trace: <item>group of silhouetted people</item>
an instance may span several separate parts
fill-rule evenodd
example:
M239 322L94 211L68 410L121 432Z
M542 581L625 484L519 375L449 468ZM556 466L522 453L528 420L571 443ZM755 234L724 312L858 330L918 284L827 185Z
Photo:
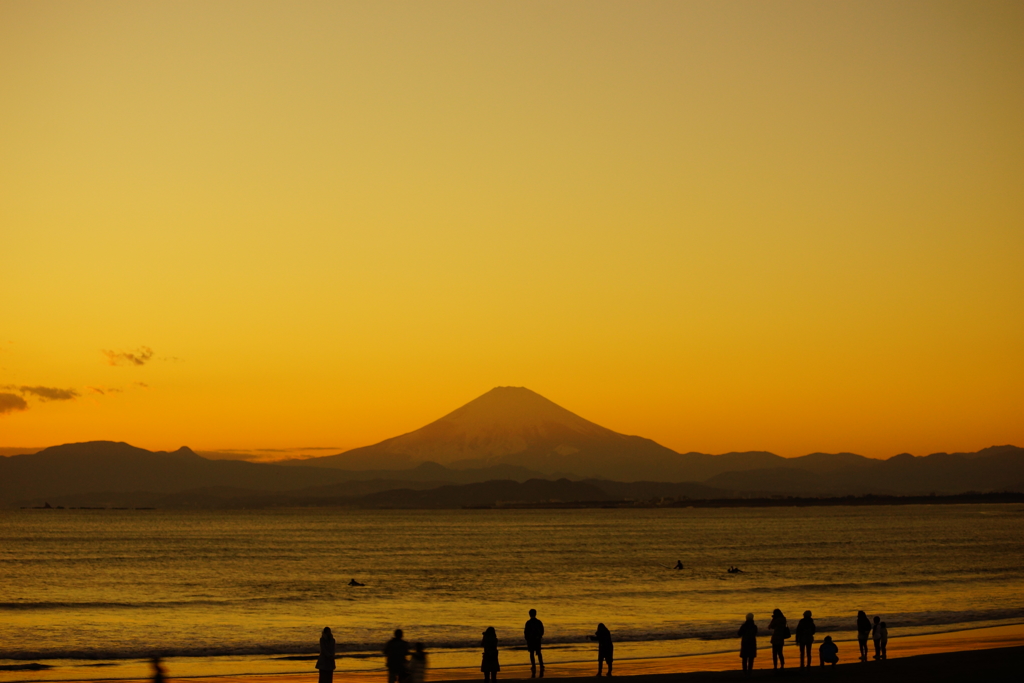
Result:
M403 638L403 631L397 628L392 639L388 641L383 650L386 662L388 683L424 683L427 663L423 644L417 642L410 658L410 646ZM531 609L523 632L531 665L531 678L539 676L544 678L544 664L542 650L544 627L535 609ZM483 650L480 670L484 675L484 681L497 681L497 675L500 670L498 639L495 627L489 627L483 632L481 644ZM325 627L320 638L320 653L315 666L319 673L319 683L332 683L336 656L336 643L330 628ZM594 635L587 638L598 643L598 677L607 665L607 675L611 677L614 655L611 633L604 624L600 622Z
M873 659L878 660L886 660L886 654L888 634L886 623L881 621L880 616L875 616L873 622L869 620L864 611L858 611L857 623L858 641L860 652L860 660L866 662L868 658L868 649L867 642L869 638L873 641L875 653Z
M530 660L532 678L538 677L538 665L539 667L539 677L544 678L544 666L542 644L545 631L543 623L537 616L536 609L529 609L529 618L524 626L523 634ZM484 631L481 643L483 650L481 668L485 681L497 681L497 675L500 669L497 632L493 627L489 627ZM588 638L598 643L598 669L597 676L601 676L605 665L607 665L607 675L611 677L614 656L611 634L604 624L600 623L597 627L596 633Z
M410 657L410 645L404 640L402 630L398 628L383 650L386 661L388 683L425 683L426 654L422 643L417 643ZM873 640L876 660L885 660L888 635L886 624L877 615L872 621L860 610L856 623L861 662L868 659L868 638ZM532 677L544 676L542 645L545 627L531 608L523 633L530 660ZM770 641L774 669L785 669L784 644L793 634L781 609L775 609L767 628L771 632ZM482 633L482 648L481 671L486 682L496 681L500 670L498 636L494 627L489 627ZM795 641L798 647L801 668L812 666L812 646L815 641L816 627L810 610L804 612L795 629ZM752 672L757 652L758 628L750 612L738 631L743 672ZM335 640L329 628L324 628L320 640L320 654L316 664L320 683L332 683L335 666ZM597 627L596 633L587 638L598 643L598 663L597 676L602 676L606 664L608 677L612 675L614 654L611 632L602 622ZM818 649L820 666L835 665L839 662L838 647L831 636L826 636Z
M875 652L874 659L885 660L888 635L886 624L877 615L872 623L863 611L859 611L857 618L857 630L861 661L867 661L868 655L867 641L869 637L874 641ZM771 631L770 641L772 650L773 669L785 669L784 643L793 635L788 626L787 619L780 609L775 609L767 628ZM748 613L738 632L740 639L740 654L743 672L751 672L757 653L757 641L758 629L752 613ZM796 626L795 640L799 649L801 668L812 666L812 647L816 630L811 611L804 611L803 617ZM835 666L838 662L838 647L830 636L826 636L819 648L819 661L821 666L830 665Z
M409 645L403 638L404 632L400 629L396 629L393 637L385 646L384 651L388 676L388 683L421 683L425 682L426 664L426 654L422 643L416 643L412 656L408 659L410 650Z
M403 631L399 629L394 632L394 637L385 645L384 652L388 674L388 683L424 683L426 668L426 654L422 643L417 643L411 657L409 645L403 638ZM319 672L319 683L332 683L334 671L336 667L336 643L330 628L325 627L320 638L320 653L316 663L316 668Z

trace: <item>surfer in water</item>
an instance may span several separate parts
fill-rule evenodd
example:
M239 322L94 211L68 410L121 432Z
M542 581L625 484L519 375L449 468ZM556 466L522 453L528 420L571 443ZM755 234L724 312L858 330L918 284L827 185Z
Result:
M734 574L743 573L743 571L737 567L733 566L731 566L727 569L727 573Z
M364 584L359 582L352 578L348 584L348 586L353 587L363 587L366 585Z
M685 569L684 568L684 567L681 561L682 560L677 560L677 562L674 568L674 569L679 570Z

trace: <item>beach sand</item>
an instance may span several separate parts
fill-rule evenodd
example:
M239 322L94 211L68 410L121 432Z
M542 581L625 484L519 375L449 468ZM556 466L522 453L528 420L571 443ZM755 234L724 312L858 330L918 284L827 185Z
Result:
M915 681L994 681L1016 679L1024 663L1024 624L931 634L889 638L887 661L862 663L857 660L858 647L855 641L838 641L840 662L839 666L823 668L817 665L817 642L813 649L815 665L811 670L800 672L797 648L788 643L785 649L787 668L782 675L808 681L828 680ZM631 659L624 657L629 643L618 644L616 653L623 657L615 662L615 677L630 677L631 683L656 683L740 680L747 678L739 669L738 643L736 651L702 655L648 659ZM198 683L316 683L317 675L311 664L309 674L276 674L190 678ZM548 664L545 679L594 678L596 661ZM512 664L510 660L526 658L525 652L504 650L500 681L529 680L529 664ZM428 682L483 680L477 667L428 670ZM381 683L387 679L382 669L368 667L365 671L335 673L336 682ZM769 648L761 648L751 678L775 677ZM172 664L167 671L169 680L175 678Z

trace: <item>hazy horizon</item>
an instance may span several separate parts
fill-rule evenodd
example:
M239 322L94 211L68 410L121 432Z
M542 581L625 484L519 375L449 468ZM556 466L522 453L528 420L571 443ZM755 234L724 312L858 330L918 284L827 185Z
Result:
M213 450L182 444L174 447L152 448L147 450L171 452L185 446L205 458L224 460L239 460L269 463L311 459L328 455L341 454L353 450L327 446L313 446L289 448L249 448ZM63 444L51 444L43 447L0 447L0 456L5 456L36 452L42 449ZM469 402L473 403L495 391L503 389L524 389L519 387L497 387ZM788 458L794 458L826 452L821 450L793 455L776 454ZM428 425L422 425L415 429L393 435L384 441L413 433ZM894 453L884 456L866 456L874 459L885 460L903 453ZM440 421L466 408L465 405L439 418ZM357 449L380 444L376 442L353 447ZM1012 445L1010 444L990 444L971 452L994 446ZM771 452L766 449L753 449L754 452ZM676 451L681 454L698 452L697 451ZM929 455L932 453L913 453L917 456ZM122 441L118 439L102 439L101 441ZM836 453L849 453L852 451L836 451ZM727 451L716 455L738 452ZM531 395L536 392L528 391Z

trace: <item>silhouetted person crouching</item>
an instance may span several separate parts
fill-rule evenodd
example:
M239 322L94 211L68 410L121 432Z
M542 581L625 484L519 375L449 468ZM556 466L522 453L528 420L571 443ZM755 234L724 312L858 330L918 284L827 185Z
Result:
M319 683L332 683L333 677L333 673L336 667L335 657L336 649L336 642L329 627L325 627L322 632L319 643L319 655L315 667L319 672Z
M739 629L738 634L741 640L740 647L740 655L742 662L742 670L749 674L753 669L755 659L757 655L757 636L758 630L752 613L746 614L746 620Z
M603 623L599 623L597 627L596 634L587 638L598 642L598 666L597 677L602 676L602 664L607 662L607 675L612 677L613 655L613 645L610 632Z
M816 627L813 621L811 611L804 611L803 617L797 624L795 638L800 654L800 668L804 668L805 654L806 652L806 667L812 666L811 648L814 641L814 636L816 632Z
M838 647L833 641L831 636L826 636L822 644L819 648L820 665L824 667L827 663L835 666L838 662Z
M772 632L770 640L772 648L773 668L785 668L785 663L783 649L785 639L790 638L790 632L787 624L787 620L780 609L775 609L768 627Z
M484 674L484 681L497 681L497 674L500 670L498 647L498 640L494 627L488 627L483 634L482 644L483 648L481 670Z
M544 627L542 622L536 618L537 611L534 609L529 609L529 620L525 623L524 630L524 636L529 654L531 663L531 677L535 677L537 672L537 665L539 662L541 678L544 674L544 665L541 647L544 634Z
M403 631L397 628L394 632L394 636L385 646L384 651L388 673L388 683L400 683L405 677L407 673L407 658L409 651L409 646L407 642L403 640Z

